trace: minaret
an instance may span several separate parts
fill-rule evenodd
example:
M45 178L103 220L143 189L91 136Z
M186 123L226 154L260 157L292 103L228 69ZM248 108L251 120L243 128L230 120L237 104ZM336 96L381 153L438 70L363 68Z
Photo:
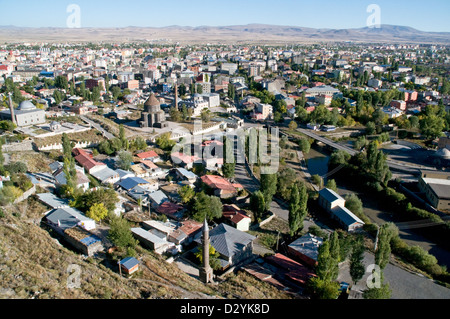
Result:
M203 248L203 266L200 270L200 278L204 283L208 283L212 282L213 275L213 271L209 263L209 247L210 243L209 236L209 230L207 222L205 217L203 228L202 244Z
M175 108L179 109L178 108L178 86L179 85L175 84L174 100L174 104Z
M9 99L9 105L11 116L11 121L15 124L17 125L15 117L14 108L11 97L12 93L10 92L8 93Z

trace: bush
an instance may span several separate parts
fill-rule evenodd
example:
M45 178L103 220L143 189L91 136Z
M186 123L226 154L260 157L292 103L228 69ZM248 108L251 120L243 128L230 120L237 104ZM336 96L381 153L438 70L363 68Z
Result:
M308 232L313 235L317 236L321 238L327 238L327 233L324 231L319 227L315 225L313 225L308 228Z
M372 236L375 237L377 232L378 228L375 224L370 223L366 223L365 225L364 223L363 229L367 232Z
M443 274L443 269L438 265L437 260L433 255L431 255L421 247L416 245L414 246L409 246L402 240L398 236L392 240L392 249L394 253L395 253L418 268L434 276Z

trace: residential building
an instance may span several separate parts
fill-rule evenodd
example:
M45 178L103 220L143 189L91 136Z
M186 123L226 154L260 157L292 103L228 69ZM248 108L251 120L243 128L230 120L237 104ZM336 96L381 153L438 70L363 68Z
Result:
M73 148L72 152L76 161L83 167L88 174L91 174L106 168L106 164L101 162L97 162L97 161L93 159L92 154L83 149L77 148Z
M252 118L256 120L265 120L269 118L271 118L273 111L273 106L269 104L257 103L252 114Z
M82 212L74 208L70 207L63 207L59 208L56 208L47 212L45 218L48 224L60 234L66 230L66 229L78 226L86 230L91 230L96 228L95 221L90 218L86 217Z
M223 270L236 266L237 264L244 263L253 257L253 241L257 238L253 236L223 223L209 231L209 238L211 246L219 253L220 257L218 258L222 269ZM199 239L194 240L199 244L201 244L201 240Z
M251 222L251 218L245 214L246 213L234 204L230 204L232 205L223 205L223 216L230 225L231 226L241 231L248 231L250 227Z
M306 89L305 91L306 97L313 97L319 95L326 95L333 96L336 94L340 94L341 92L337 89L330 86L322 85Z
M277 254L269 256L265 258L268 263L284 270L284 275L287 279L295 284L305 287L311 277L316 277L316 274L311 269L292 259L280 253L275 253Z
M233 197L237 195L237 189L226 179L220 176L216 175L205 175L201 177L202 182L206 184L207 186L213 190L215 196L217 196L221 198L228 198Z
M149 160L153 162L154 163L162 161L160 157L155 151L151 150L152 151L142 152L135 155L140 158L142 160Z
M406 111L407 105L405 101L401 100L393 100L392 102L391 100L390 106L394 108L398 109L402 111Z
M323 243L323 239L314 235L308 233L294 241L288 245L288 252L290 256L303 264L305 264L312 268L313 268L317 265L318 253L318 249Z
M316 96L315 97L315 101L320 104L323 105L328 106L330 105L332 101L332 96L330 95L320 94Z
M403 112L399 109L393 107L387 106L388 107L383 107L382 110L389 118L394 118L399 117L403 115Z
M159 255L163 254L167 251L175 246L175 244L168 241L140 227L130 228L133 235L143 246L152 250Z
M103 184L113 184L119 181L120 180L120 176L118 172L108 167L104 167L103 169L96 171L92 172L91 175Z
M382 87L383 81L375 78L373 78L368 80L368 86L374 88L380 88Z

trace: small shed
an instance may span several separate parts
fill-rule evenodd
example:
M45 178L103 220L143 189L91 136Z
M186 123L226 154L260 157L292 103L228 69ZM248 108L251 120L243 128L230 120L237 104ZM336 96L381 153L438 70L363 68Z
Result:
M136 258L132 257L127 257L119 262L120 268L121 266L121 271L122 271L127 274L130 275L135 272L139 270L139 262Z

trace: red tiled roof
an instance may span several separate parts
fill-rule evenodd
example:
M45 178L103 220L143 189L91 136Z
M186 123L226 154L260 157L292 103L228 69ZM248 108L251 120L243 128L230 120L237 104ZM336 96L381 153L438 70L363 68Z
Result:
M182 222L182 226L179 229L183 231L188 236L194 233L200 229L202 228L203 224L196 221L191 220L187 220Z
M78 162L86 169L89 170L96 166L102 165L106 166L106 164L99 162L95 161L95 160L90 158L90 157L83 154L81 154L77 156L76 155L75 160Z
M224 205L223 208L223 216L231 221L236 224L245 219L250 217L248 216L236 207L233 205Z
M145 160L141 160L140 162L151 169L155 169L159 167L152 162L153 161Z
M156 208L157 212L164 214L171 215L175 214L177 212L183 208L182 206L175 204L169 201L165 201L167 202L164 202Z
M175 152L171 154L171 157L175 157L180 159L183 162L187 164L188 163L192 163L200 159L196 156L190 156L180 152Z
M314 272L305 266L297 262L282 254L278 253L268 257L265 259L270 263L271 263L287 271L286 276L292 280L300 284L305 284L310 277L315 277L316 275Z
M152 151L143 152L136 155L138 157L142 159L149 158L157 157L159 156L155 151L151 150Z
M205 175L201 177L201 180L210 187L213 188L224 190L234 191L236 189L235 188L229 181L222 177L217 175Z

